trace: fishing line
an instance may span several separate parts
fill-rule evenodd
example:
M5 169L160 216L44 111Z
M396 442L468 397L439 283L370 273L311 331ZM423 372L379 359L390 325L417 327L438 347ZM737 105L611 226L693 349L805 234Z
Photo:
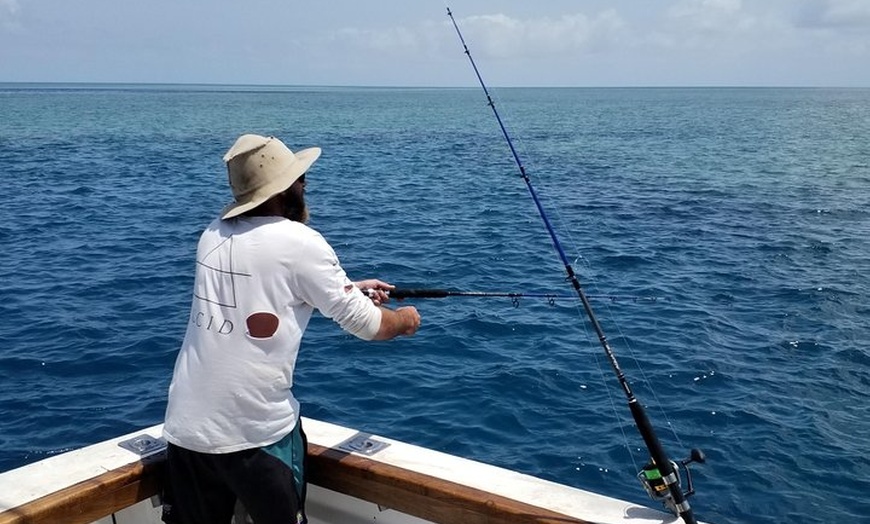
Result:
M623 437L623 443L626 450L632 463L633 470L639 470L639 468L627 435L624 422L624 417L620 413L616 406L616 402L608 382L606 379L606 374L601 362L600 356L597 352L593 352L592 356L596 364L597 369L610 405L613 416L618 426ZM592 343L592 335L587 325L582 322L583 331L588 342ZM582 315L578 305L577 310Z
M635 396L624 373L620 367L615 355L567 256L506 128L452 13L448 6L447 13L459 39L501 130L528 191L558 254L565 267L567 278L576 292L591 325L623 390L635 423L643 439L652 460L637 475L650 496L660 501L688 524L697 524L696 518L687 498L695 493L688 464L693 461L703 462L704 458L700 451L693 450L691 457L677 463L670 460L657 436L644 407ZM685 471L689 489L683 493L678 467Z
M607 311L609 320L616 330L619 338L627 350L630 357L634 363L636 368L640 373L642 381L653 398L658 412L664 419L672 436L680 447L684 447L684 444L677 431L675 426L669 417L663 406L650 379L646 373L635 351L634 346L624 332L621 325L609 304L605 303L604 306ZM587 274L595 274L588 260L579 255L575 261L582 259L583 266L587 268ZM568 235L570 241L570 229Z
M617 408L615 399L609 382L598 352L592 351L592 357L596 365L597 370L609 403L612 415L618 426L623 438L623 446L627 453L635 471L640 469L638 465L633 447L629 442L628 436L626 432L624 417ZM590 331L586 323L581 323L585 340L589 343L591 348L595 345ZM578 314L581 318L585 314L578 304L575 308ZM583 264L587 268L587 272L591 273L591 268L587 260L583 258ZM574 260L575 265L582 257L578 255ZM610 310L611 316L611 321L616 322Z
M658 412L662 415L676 442L680 447L684 447L682 440L672 422L664 409L663 404L659 399L655 389L652 385L652 381L648 377L636 354L633 345L625 335L619 323L613 322L614 325L627 350L642 378L647 390L653 398L657 407ZM603 306L609 310L609 303Z
M652 381L647 374L639 359L635 350L634 346L623 330L621 325L609 304L605 303L603 306L607 311L610 322L617 332L619 338L622 342L640 374L643 383L646 387L646 391L652 396L658 413L663 417L671 434L679 447L684 447L684 444L677 431L675 426L664 408L664 403L659 399ZM587 274L594 275L594 271L588 259L579 255L574 261L582 260L582 264L587 270ZM570 227L567 231L568 241L572 240ZM594 277L590 277L589 281L596 283Z

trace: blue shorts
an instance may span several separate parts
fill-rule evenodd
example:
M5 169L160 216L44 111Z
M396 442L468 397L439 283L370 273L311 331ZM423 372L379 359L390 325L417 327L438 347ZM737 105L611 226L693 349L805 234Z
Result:
M229 524L236 510L236 502L240 503L256 524L301 524L307 522L304 510L306 485L305 474L305 462L307 441L299 420L292 432L273 445L224 454L209 454L192 451L169 443L168 447L163 497L163 511L162 520L168 524Z

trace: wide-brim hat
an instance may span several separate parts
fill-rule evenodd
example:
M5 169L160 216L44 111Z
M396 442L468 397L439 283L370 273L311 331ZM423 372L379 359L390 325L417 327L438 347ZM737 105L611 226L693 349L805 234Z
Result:
M268 137L252 134L246 134L239 137L223 158L227 165L229 182L235 201L224 208L221 213L221 219L231 218L255 208L276 195L286 190L311 167L321 154L321 149L317 147L308 148L294 153L276 137Z

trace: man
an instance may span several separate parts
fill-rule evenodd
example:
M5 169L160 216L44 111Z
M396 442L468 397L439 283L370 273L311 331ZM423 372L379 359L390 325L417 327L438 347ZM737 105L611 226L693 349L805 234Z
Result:
M293 373L301 339L314 309L337 322L345 330L364 340L384 340L415 333L421 321L415 307L402 307L394 310L381 306L392 286L378 280L350 282L331 247L320 234L305 225L307 209L304 199L305 173L321 154L318 147L294 153L276 138L243 134L224 156L234 199L200 236L190 319L169 390L164 435L169 444L163 521L176 524L229 524L237 499L256 524L305 523L304 502L305 491L304 460L306 445L299 418L299 405L292 393ZM370 289L367 297L359 288Z

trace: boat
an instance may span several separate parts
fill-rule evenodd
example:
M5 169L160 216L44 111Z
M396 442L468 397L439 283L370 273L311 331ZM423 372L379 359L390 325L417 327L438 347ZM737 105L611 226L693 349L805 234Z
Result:
M672 514L506 469L326 422L302 418L308 438L308 467L309 485L306 506L310 524L349 524L378 522L388 524L462 523L467 524L523 523L550 524L588 523L605 524L659 524L684 522ZM156 524L161 522L161 482L166 446L160 424L142 430L54 456L0 474L0 524L48 523L57 524ZM236 523L245 522L243 509L238 507Z

